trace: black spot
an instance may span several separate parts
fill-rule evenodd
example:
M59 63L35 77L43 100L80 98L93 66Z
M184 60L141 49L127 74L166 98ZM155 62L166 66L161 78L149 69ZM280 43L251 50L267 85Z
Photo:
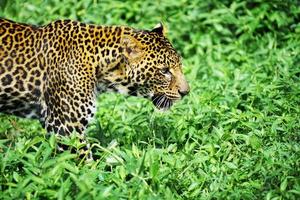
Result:
M31 92L32 91L34 87L30 84L29 83L28 88Z
M136 82L140 82L141 77L139 76L141 75L137 75L136 78Z
M41 81L40 80L36 80L35 83L36 86L40 86L41 85Z
M106 48L105 55L109 55L110 53L110 51L111 50L107 49Z
M48 92L45 92L44 94L45 102L47 103L49 101L49 97Z
M75 101L79 101L79 97L77 96L75 96L74 99ZM74 102L74 104L77 108L79 105L77 102ZM77 105L75 105L75 104L76 104Z
M57 118L54 122L55 126L60 126L61 123L60 122Z
M10 93L14 90L11 88L6 88L4 89L5 93Z
M112 50L112 56L115 57L117 56L116 51L117 50Z
M121 82L122 87L123 86L127 86L129 84L126 82Z
M85 118L82 118L80 121L81 124L85 126L89 123L88 122Z
M63 116L65 121L68 121L66 122L70 121L70 119L68 115L67 114L63 114L65 115Z
M129 88L128 86L129 92L129 94L133 96L137 96L137 91L138 87L136 86L130 86Z
M76 108L79 107L79 103L78 102L74 102L74 105Z
M118 50L119 52L123 52L123 48L121 47L119 47Z
M11 84L12 80L12 79L11 75L8 74L1 79L3 85L6 86L10 84Z
M112 68L107 71L110 72L120 69L120 64L115 65L113 68Z
M10 30L9 28L9 33L12 34L16 31L12 28Z
M72 21L68 19L64 20L63 21L64 25L66 25L70 23Z
M81 106L80 107L82 112L84 113L85 111L85 106L83 105Z
M47 131L47 132L51 132L52 130L53 129L49 126L46 127Z
M16 97L20 95L20 93L16 91L10 94L13 96L17 96Z
M108 45L109 47L113 47L114 45L114 43L109 43Z
M80 133L81 131L82 130L78 127L75 127L76 132Z
M65 132L64 128L60 127L60 129L56 131L55 132L61 135L65 135L66 132Z
M70 133L72 133L74 129L72 129L74 128L68 125L67 128Z
M40 97L41 95L41 93L39 89L35 89L34 88L33 93L36 97Z
M109 58L106 58L105 61L108 65L111 63Z

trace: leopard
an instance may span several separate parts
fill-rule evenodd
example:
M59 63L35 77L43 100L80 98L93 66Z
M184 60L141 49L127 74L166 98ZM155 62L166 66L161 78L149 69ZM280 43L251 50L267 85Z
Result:
M149 99L158 110L168 110L176 102L189 93L190 88L182 69L182 58L167 38L165 25L160 23L150 30L142 30L122 25L99 25L84 23L68 19L52 21L45 25L35 25L20 23L8 19L0 18L0 113L39 120L48 133L55 133L59 135L67 135L73 132L83 133L94 116L96 109L96 99L99 94L111 91L130 96L136 96Z

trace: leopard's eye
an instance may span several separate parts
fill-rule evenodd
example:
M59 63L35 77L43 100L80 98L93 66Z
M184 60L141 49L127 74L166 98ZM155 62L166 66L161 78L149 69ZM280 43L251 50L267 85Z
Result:
M168 68L163 68L159 71L163 74L166 75L171 75L171 73Z

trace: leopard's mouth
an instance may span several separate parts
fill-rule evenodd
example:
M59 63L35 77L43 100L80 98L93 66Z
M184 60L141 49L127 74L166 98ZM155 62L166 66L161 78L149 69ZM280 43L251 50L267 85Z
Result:
M166 96L167 95L161 94L156 94L158 95L153 95L152 99L152 103L154 104L157 109L164 111L168 110L173 105L174 101Z

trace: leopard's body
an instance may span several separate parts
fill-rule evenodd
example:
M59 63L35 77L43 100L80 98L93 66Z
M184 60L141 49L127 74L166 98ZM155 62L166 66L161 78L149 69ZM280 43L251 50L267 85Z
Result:
M122 26L101 26L91 25L69 20L56 21L44 26L33 26L14 22L4 19L0 19L0 112L25 117L36 118L40 120L48 132L53 132L61 134L67 134L73 131L83 132L95 112L96 94L109 90L114 90L122 93L150 98L158 108L169 108L173 101L179 99L189 91L189 87L182 73L180 57L163 34L163 27L159 26L150 31L144 31Z

